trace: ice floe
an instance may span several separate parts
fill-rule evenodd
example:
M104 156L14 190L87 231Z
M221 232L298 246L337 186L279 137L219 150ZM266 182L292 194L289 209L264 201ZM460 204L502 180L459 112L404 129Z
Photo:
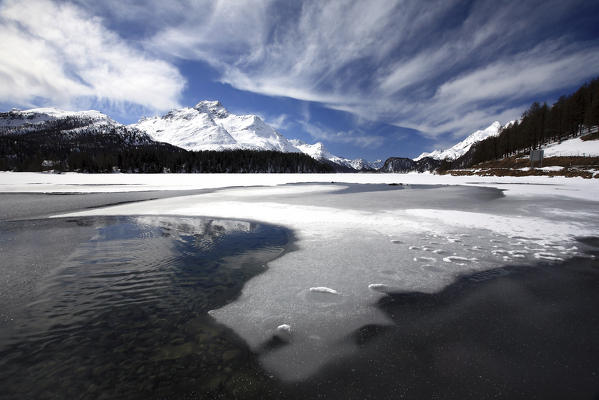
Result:
M309 290L310 292L317 293L325 293L329 294L338 295L341 294L336 290L326 287L322 286L320 287L310 287Z

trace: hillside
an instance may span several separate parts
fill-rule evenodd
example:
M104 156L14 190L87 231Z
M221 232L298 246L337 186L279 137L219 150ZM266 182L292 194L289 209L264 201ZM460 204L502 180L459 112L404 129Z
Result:
M529 154L525 152L495 160L490 160L475 164L469 167L457 168L440 172L455 175L507 176L525 176L534 175L561 176L591 178L599 178L599 136L596 128L592 128L590 132L586 131L582 136L577 137L560 142L550 142L539 146L544 152L542 167L538 164L531 168Z
M455 160L468 152L473 145L489 137L493 137L498 135L503 127L499 121L495 121L488 127L484 129L476 131L471 134L463 140L450 148L445 150L438 150L428 153L423 153L414 159L414 161L418 161L424 157L428 157L437 160ZM507 123L506 126L510 126L514 121Z
M489 137L473 145L470 150L455 160L446 160L441 163L440 171L455 174L515 175L534 174L598 177L596 170L599 163L598 143L599 111L599 77L583 85L571 95L561 97L551 106L535 102L523 114L521 119L501 129L499 135ZM531 169L528 158L530 151L535 149L543 149L545 158L543 162L544 169Z

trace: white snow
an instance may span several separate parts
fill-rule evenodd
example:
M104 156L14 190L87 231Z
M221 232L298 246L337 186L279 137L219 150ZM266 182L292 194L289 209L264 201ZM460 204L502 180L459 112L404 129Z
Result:
M454 262L459 264L460 265L465 265L465 263L473 262L477 262L479 260L476 258L472 257L472 258L457 256L450 256L442 258L445 263L446 262L450 263Z
M371 162L361 158L353 159L349 159L337 156L330 153L320 141L314 144L308 144L296 139L291 139L289 142L302 152L318 160L328 160L337 164L358 170L367 169L378 169L382 167L385 161L379 160Z
M564 167L560 166L550 166L546 167L539 167L534 169L539 170L550 172L560 171L564 169ZM525 168L520 168L517 170L525 171L529 171L532 169L529 167L523 167Z
M339 292L331 288L321 286L319 287L310 287L309 290L310 292L321 293L325 293L330 294L337 295L340 293Z
M18 110L14 109L7 113L0 120L0 127L14 127L21 126L25 124L29 124L34 125L49 121L75 117L90 120L93 124L102 125L121 125L106 115L96 110L78 111L67 111L54 108L36 108L25 110Z
M272 150L286 152L297 152L299 151L274 129L266 124L257 115L244 115L238 116L230 113L217 101L202 101L192 108L185 108L173 110L161 117L144 118L137 123L129 126L142 130L155 140L169 143L182 148L193 151L208 150L230 150L237 149Z
M448 159L453 160L458 158L466 153L474 143L481 141L489 137L498 135L502 127L501 122L495 121L488 127L482 130L475 131L463 140L450 148L445 150L438 150L428 153L423 153L414 159L415 162L425 157L429 157L434 159L441 160ZM510 121L506 126L514 122Z
M286 335L291 335L291 326L288 324L282 324L277 327L277 331Z
M318 160L327 160L345 166L359 170L365 167L374 168L382 163L379 159L372 164L362 159L351 160L331 154L322 143L308 144L296 139L288 139L256 115L236 115L229 112L217 101L202 101L192 108L185 108L173 110L161 117L144 118L137 123L129 126L145 132L155 140L168 143L191 151L214 150L218 151L239 149L268 150L287 152L302 152Z
M505 190L505 194L519 196L559 196L593 201L599 198L599 185L592 179L538 176L514 177L479 176L458 176L414 173L404 174L353 174L349 173L337 174L120 174L83 174L75 173L53 174L0 171L0 192L82 193L91 192L116 192L162 190L183 190L284 185L290 183L340 183L389 184L460 185L497 188Z
M295 380L309 376L328 362L357 349L345 339L357 329L368 324L383 325L393 323L374 304L388 291L437 291L465 272L487 270L504 264L510 258L510 263L552 262L580 253L573 246L573 236L599 235L599 207L593 207L599 197L599 185L594 181L580 178L514 177L457 177L428 174L333 174L311 175L258 174L220 175L134 175L118 174L96 175L75 174L53 175L26 173L0 173L0 192L79 192L201 188L215 191L196 195L156 200L84 211L69 215L140 215L201 216L260 221L284 226L293 230L295 248L268 264L268 270L247 282L238 300L209 313L218 321L230 327L257 352L272 336L273 330L282 325L293 326L293 342L261 355L260 359L266 369L284 379ZM432 258L414 258L415 252L408 249L429 247L434 245L435 252L442 253L450 262ZM401 186L383 186L380 191L357 192L349 183L405 183ZM465 209L472 196L481 195L476 211ZM418 183L450 185L424 190L412 185ZM505 198L485 187L504 189ZM306 182L301 184L279 186L289 182ZM489 249L508 251L494 254ZM463 183L470 188L456 186Z
M567 140L566 140L561 143L556 142L543 147L545 158L559 156L586 156L599 157L599 140L582 141L579 137Z

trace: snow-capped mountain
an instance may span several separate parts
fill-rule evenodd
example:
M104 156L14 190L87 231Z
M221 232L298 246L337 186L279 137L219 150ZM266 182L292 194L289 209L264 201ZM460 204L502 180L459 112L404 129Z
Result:
M498 135L502 127L501 122L495 121L488 127L482 130L476 131L460 142L448 149L444 150L436 150L430 153L423 153L414 159L415 162L425 157L429 157L438 160L442 160L446 159L453 160L459 158L467 152L473 144L483 140L489 137ZM512 123L511 121L506 126Z
M378 169L383 165L381 160L371 163L363 159L348 159L331 154L322 143L308 144L298 140L289 140L255 115L236 115L229 112L217 101L202 101L192 108L175 109L160 117L144 118L137 123L126 126L115 121L106 115L94 110L84 111L66 111L53 108L39 108L27 110L13 110L0 114L0 134L22 134L40 131L58 131L63 134L74 135L83 133L104 134L116 134L126 138L128 143L148 143L154 141L166 143L191 151L212 150L218 151L244 149L249 150L269 150L287 153L304 153L317 160L337 164L344 170Z
M0 113L0 135L21 135L39 133L50 135L59 134L64 138L68 140L84 135L103 136L99 141L106 139L110 141L119 140L128 145L138 145L154 143L148 135L137 129L129 128L98 111L93 110L81 111L67 111L54 108L37 108L26 110L11 109L11 111Z
M235 115L230 113L217 101L202 101L192 108L185 108L173 110L161 117L144 118L137 123L129 126L143 130L155 140L168 143L191 151L214 150L219 151L240 149L263 150L269 150L285 152L299 152L287 139L255 115Z
M288 141L300 151L318 160L327 160L342 166L354 169L359 171L365 169L378 169L382 165L382 161L378 160L372 163L362 158L354 159L349 159L337 156L330 153L320 141L314 144L309 144L297 139L292 139Z
M145 132L155 140L168 143L191 151L214 150L218 151L239 149L262 150L270 150L284 152L302 152L318 160L326 160L342 166L359 170L373 168L371 164L362 159L351 160L334 155L327 151L322 143L308 144L295 139L289 140L266 123L256 115L236 115L229 112L217 101L201 101L192 108L185 108L173 110L161 117L144 118L137 123L129 126Z
M24 110L12 109L10 112L0 113L0 127L5 128L10 128L31 126L43 124L48 122L75 119L84 122L88 125L93 125L98 127L103 126L123 126L101 112L93 110L83 111L66 111L51 107L48 108L39 108Z

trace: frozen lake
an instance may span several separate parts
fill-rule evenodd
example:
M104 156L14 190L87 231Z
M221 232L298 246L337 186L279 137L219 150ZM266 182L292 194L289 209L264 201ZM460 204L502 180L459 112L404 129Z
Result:
M292 238L290 250L268 263L268 269L245 282L237 299L207 310L212 320L229 329L246 344L265 373L281 384L272 393L310 393L311 381L332 399L347 384L341 377L348 375L345 363L363 379L360 399L369 396L368 388L389 387L388 398L415 384L419 389L410 393L433 394L443 381L436 358L443 354L437 346L453 339L476 350L486 342L484 335L495 323L480 323L480 333L471 319L484 318L506 324L514 332L513 341L526 343L533 334L514 323L513 307L524 307L534 299L520 292L545 282L546 301L559 309L549 318L538 317L539 326L549 327L576 307L582 319L589 310L578 303L598 305L597 296L584 292L597 283L596 241L579 239L599 236L598 182L579 179L533 177L522 179L381 174L184 176L162 175L54 175L0 173L0 197L4 200L1 209L4 220L26 218L22 204L33 198L37 214L76 218L115 216L143 218L204 218L243 221L277 227L289 232ZM584 358L599 351L598 341L586 333L598 324L593 317L572 332L588 344L585 351L570 350L574 357L585 361L588 374L569 376L566 369L549 369L567 383L580 382L588 395L598 365ZM385 375L394 365L404 374L430 372L431 392L421 391L426 381L403 379L383 384L362 367L371 362ZM470 366L484 362L477 351L448 353L445 362L465 354L476 361L463 366L459 378L468 382ZM514 378L489 367L490 393L494 393ZM83 193L72 206L65 206L56 193ZM524 363L533 356L522 351L514 357ZM521 294L501 303L500 292ZM481 306L474 310L462 304L474 298ZM506 362L494 352L486 363ZM498 296L494 304L487 302L481 292ZM539 306L530 309L530 316L549 311ZM571 280L571 287L560 289L559 280ZM461 320L468 329L449 329ZM431 341L416 339L412 335L426 335L428 331ZM326 386L324 377L328 377L340 387ZM492 314L495 303L503 315ZM564 340L558 328L555 341ZM10 293L10 279L3 286ZM393 354L407 363L393 361ZM407 343L397 341L411 336ZM406 332L404 324L414 327ZM581 293L571 288L585 288Z

